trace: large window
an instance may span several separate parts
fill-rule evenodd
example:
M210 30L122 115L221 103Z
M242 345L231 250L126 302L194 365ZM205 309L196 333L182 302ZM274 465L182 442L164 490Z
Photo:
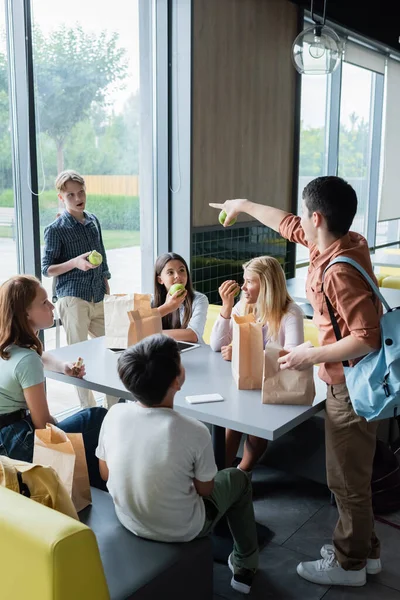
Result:
M8 64L6 44L5 19L5 11L4 2L0 0L0 254L1 258L0 265L0 284L18 271L16 238L17 232L14 204L12 169L12 158L10 128L8 78Z
M301 101L300 157L299 164L298 205L298 214L301 214L302 206L302 193L305 186L313 179L327 174L327 149L328 95L328 76L302 76ZM297 246L297 262L302 262L308 260L308 252L305 247Z
M57 173L64 169L75 169L85 177L87 185L87 210L96 214L100 221L109 265L112 276L110 283L112 293L139 291L141 282L139 176L139 15L138 1L115 0L111 4L94 0L69 0L67 11L65 0L32 0L33 32L33 52L37 122L37 143L41 230L55 219L62 209L54 189L54 181ZM43 281L50 290L51 279Z
M366 69L344 62L342 71L339 141L338 162L338 175L348 181L356 191L358 199L358 208L356 217L351 228L365 236L367 236L367 225L370 177L371 140L373 97L373 81L374 73Z
M87 190L87 210L94 213L100 220L108 263L111 273L110 287L112 293L138 292L141 288L139 177L139 138L140 118L139 95L139 12L138 1L115 0L111 4L94 0L69 0L67 11L65 0L32 0L34 89L36 112L40 223L42 241L44 228L54 220L63 209L54 187L55 175L65 169L75 169L85 177ZM48 396L52 412L57 414L78 404L78 398L71 387L49 379L48 384ZM64 329L58 327L45 332L46 350L66 344ZM53 279L43 277L43 283L51 296Z
M302 76L300 145L298 210L301 211L301 195L305 185L313 178L323 175L338 175L347 180L355 189L358 199L358 209L352 228L366 237L371 247L399 242L400 221L377 223L379 195L380 159L383 113L385 60L384 56L359 44L346 41L344 59L341 65L332 75L310 76ZM296 261L299 266L309 258L305 248L298 247Z

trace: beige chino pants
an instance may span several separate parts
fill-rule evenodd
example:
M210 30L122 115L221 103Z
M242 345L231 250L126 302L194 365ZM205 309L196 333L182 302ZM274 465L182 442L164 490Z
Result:
M89 335L91 338L105 336L104 313L103 301L95 303L84 300L76 297L68 296L59 299L57 306L60 318L66 333L67 342L69 345L88 340ZM82 409L96 406L96 402L92 391L81 387L76 387ZM106 395L105 398L105 407L109 408L118 401L118 398Z

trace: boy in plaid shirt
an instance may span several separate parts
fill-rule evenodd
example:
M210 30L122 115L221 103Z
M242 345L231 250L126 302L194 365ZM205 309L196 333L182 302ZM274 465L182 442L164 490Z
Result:
M103 297L110 292L108 280L111 276L108 267L106 254L103 242L100 224L96 216L85 211L86 201L86 190L84 178L75 171L67 170L59 174L55 183L59 198L65 206L63 213L45 229L44 236L45 244L42 261L42 275L49 277L56 277L56 295L58 299L58 311L65 330L68 344L72 344L87 340L88 336L96 337L105 335ZM76 387L82 408L90 407L96 405L92 391ZM93 265L86 259L94 249L102 255L103 261L100 265ZM116 402L115 398L106 396L106 402L108 407Z

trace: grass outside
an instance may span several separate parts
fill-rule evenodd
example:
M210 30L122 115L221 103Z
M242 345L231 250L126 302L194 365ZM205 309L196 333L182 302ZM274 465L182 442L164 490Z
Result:
M102 232L104 245L106 250L128 247L139 246L140 244L140 231L114 230L103 230ZM12 238L12 229L8 226L0 226L0 238ZM43 228L41 228L41 242L43 245Z

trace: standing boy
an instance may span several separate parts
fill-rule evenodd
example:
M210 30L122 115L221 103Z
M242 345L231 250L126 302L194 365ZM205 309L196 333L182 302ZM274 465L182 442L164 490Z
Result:
M354 413L346 385L342 361L358 359L380 347L380 329L381 305L358 270L347 264L335 264L326 273L322 290L323 271L334 258L342 256L354 259L374 278L367 240L359 234L349 231L357 210L357 197L352 187L340 177L329 176L314 179L303 190L303 206L301 218L276 208L255 204L245 200L229 200L224 205L212 204L215 208L224 208L227 214L226 224L241 212L251 215L289 240L307 246L311 255L306 284L307 297L314 310L314 322L319 330L320 347L312 347L310 343L301 344L279 360L281 368L304 369L320 363L319 377L327 384L326 416L325 424L327 480L330 489L335 494L339 517L333 536L333 544L321 547L321 560L300 563L297 568L298 574L309 581L319 584L361 586L366 583L366 573L375 574L381 570L379 541L374 530L371 494L371 476L376 443L377 422L368 422ZM328 297L336 316L342 338L337 342L329 314L324 294Z
M58 311L65 330L68 344L73 344L87 340L88 336L97 337L105 335L103 298L110 292L108 280L111 276L108 267L106 254L103 242L100 224L95 215L85 211L86 203L86 190L84 178L75 171L67 170L59 174L55 183L59 199L63 204L65 209L61 215L45 229L44 236L45 244L42 261L42 275L50 277L57 277L56 292L58 299ZM76 387L82 408L97 406L93 392L84 388ZM100 265L93 265L86 259L94 249L100 253L103 260ZM115 398L106 395L107 408L116 402Z

